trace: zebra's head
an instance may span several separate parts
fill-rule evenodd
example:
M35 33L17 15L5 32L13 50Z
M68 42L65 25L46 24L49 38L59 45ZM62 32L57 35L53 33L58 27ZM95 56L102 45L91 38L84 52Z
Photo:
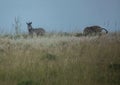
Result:
M29 26L31 26L32 22L28 22L27 24L27 22L25 23Z
M31 26L32 22L28 22L30 23L26 23L28 28L28 30L32 29L32 24Z

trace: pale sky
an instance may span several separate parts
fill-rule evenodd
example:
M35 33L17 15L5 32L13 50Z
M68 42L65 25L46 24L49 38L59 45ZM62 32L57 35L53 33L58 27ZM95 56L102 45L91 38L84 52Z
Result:
M33 27L42 27L47 31L71 31L69 32L76 31L82 31L86 26L97 25L101 26L111 31L113 31L120 30L120 0L0 0L0 32L9 30L11 33L14 29L13 26L15 17L19 17L19 19L21 23L21 30L24 30L22 31L27 32L27 27L26 22L32 21L33 23Z

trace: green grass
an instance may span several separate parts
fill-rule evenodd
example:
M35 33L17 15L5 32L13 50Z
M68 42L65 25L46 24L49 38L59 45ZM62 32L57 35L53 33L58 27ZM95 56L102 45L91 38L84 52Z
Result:
M118 34L112 34L108 35L104 35L100 37L94 36L90 37L86 37L82 36L83 37L66 36L62 35L62 36L57 35L37 37L31 38L30 37L26 38L19 37L14 39L15 38L4 37L0 37L0 85L119 85L120 83L120 35Z

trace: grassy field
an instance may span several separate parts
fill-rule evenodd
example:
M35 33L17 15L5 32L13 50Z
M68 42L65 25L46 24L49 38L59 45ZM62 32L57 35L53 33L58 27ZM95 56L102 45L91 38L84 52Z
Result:
M29 38L31 37L25 38L22 37L18 38L13 38L1 36L0 39L0 85L120 85L120 33L113 33L106 35L102 35L101 37L95 36L87 37L81 36L83 37L78 37L61 35L57 35L37 37Z

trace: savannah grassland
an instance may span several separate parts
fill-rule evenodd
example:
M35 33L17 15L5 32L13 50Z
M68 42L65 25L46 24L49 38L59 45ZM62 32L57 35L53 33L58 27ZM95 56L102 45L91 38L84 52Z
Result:
M79 37L63 35L49 35L31 38L29 37L23 38L25 37L14 38L7 36L1 36L0 39L0 85L120 85L120 33L110 33L106 35L102 35L101 37L95 36L89 36L87 37L83 36Z

